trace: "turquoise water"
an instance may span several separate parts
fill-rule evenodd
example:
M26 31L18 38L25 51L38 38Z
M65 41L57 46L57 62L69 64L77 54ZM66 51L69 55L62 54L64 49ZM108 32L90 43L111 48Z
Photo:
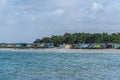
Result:
M120 78L120 54L118 53L76 53L58 52L47 52L41 51L37 52L33 51L0 51L0 80L119 80Z

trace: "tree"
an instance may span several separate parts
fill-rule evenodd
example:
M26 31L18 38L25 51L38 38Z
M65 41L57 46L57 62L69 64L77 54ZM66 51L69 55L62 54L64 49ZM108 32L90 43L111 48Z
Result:
M74 34L70 33L66 33L62 36L56 36L54 35L50 37L45 37L42 39L37 39L33 42L36 43L54 43L56 47L58 44L68 43L69 44L84 43L120 43L120 32L119 34L115 33L111 34L105 33L100 34L102 33L96 33L92 34L88 33L82 33L84 32L80 33L72 33Z

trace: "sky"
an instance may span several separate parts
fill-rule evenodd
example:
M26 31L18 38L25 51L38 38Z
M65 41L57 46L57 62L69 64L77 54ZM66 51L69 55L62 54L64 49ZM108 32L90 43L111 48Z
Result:
M99 33L106 32L110 33L119 32L120 30L120 0L0 0L0 42L33 42L34 40L39 38L40 39L47 36L58 35L62 35L66 32L74 33L76 32L80 32Z

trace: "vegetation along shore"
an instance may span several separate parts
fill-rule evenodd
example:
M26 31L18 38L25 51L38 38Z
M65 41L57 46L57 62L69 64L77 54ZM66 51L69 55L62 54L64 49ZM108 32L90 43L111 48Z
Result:
M0 43L0 48L17 48L22 49L37 48L35 49L42 48L60 48L75 49L120 49L120 33L114 33L110 34L106 33L85 33L81 32L83 33L65 33L64 35L56 36L54 35L50 37L45 37L41 39L37 39L32 43Z

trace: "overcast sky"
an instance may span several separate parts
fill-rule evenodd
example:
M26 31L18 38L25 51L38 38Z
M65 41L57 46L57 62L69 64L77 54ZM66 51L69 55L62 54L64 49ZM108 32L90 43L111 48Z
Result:
M120 0L0 0L0 42L31 42L38 38L41 38L45 36L56 35L60 35L65 33L66 32L73 32L71 33L78 32L92 32L90 33L99 32L119 32L120 30Z

